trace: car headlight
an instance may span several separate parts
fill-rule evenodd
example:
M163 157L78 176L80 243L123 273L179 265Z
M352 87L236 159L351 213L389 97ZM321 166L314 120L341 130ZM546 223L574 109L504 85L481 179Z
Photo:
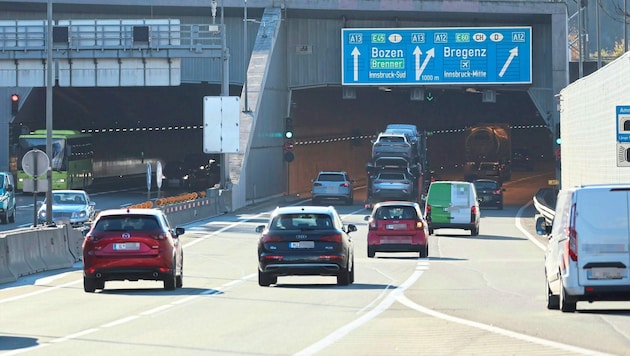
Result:
M87 216L87 212L85 211L82 211L78 212L73 212L72 217L75 218L85 218Z
M45 220L46 218L46 212L44 211L40 211L38 214L38 215L41 220Z

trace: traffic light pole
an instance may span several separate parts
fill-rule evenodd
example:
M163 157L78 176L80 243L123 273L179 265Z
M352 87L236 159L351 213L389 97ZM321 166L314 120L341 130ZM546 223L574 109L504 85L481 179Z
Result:
M49 159L48 169L46 175L47 176L46 205L46 225L50 225L52 222L52 169L50 162L52 158L52 140L53 118L53 99L52 95L53 69L52 60L53 62L52 45L53 38L52 33L52 0L47 0L47 39L46 43L47 51L47 65L46 74L47 74L46 89L46 152Z

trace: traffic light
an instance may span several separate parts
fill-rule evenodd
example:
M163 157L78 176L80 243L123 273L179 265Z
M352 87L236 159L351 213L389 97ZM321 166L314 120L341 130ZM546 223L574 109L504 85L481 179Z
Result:
M12 94L10 98L11 100L11 114L15 116L16 115L17 115L19 108L19 95L17 94Z
M284 138L288 140L290 140L292 139L294 135L293 130L293 119L288 117L285 120L285 125Z

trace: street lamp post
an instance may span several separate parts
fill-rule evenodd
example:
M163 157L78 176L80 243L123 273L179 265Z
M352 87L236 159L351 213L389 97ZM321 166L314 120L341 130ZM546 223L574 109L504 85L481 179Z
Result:
M249 112L248 97L247 75L248 63L248 37L247 33L248 27L247 2L247 0L244 0L244 18L243 23L244 39L243 43L244 63L244 81L243 85L244 99L244 105L243 112Z

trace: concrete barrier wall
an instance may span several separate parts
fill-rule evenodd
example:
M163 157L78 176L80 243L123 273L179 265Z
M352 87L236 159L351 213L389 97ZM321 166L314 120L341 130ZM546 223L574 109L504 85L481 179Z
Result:
M81 229L75 229L68 225L60 225L55 227L46 227L42 226L8 231L0 235L0 283L5 283L13 281L22 276L53 269L68 268L82 259L82 244L84 237ZM209 218L229 212L229 203L231 199L231 192L228 190L208 189L206 198L175 204L160 208L166 213L170 223L173 227Z
M9 257L9 269L18 277L46 270L46 266L43 260L39 245L38 228L13 234L8 234L7 238Z
M14 281L18 278L17 277L10 268L9 254L8 245L8 241L5 234L1 234L0 237L0 283L6 283Z
M73 256L70 252L67 230L64 224L63 228L45 228L38 230L38 237L41 254L47 270L51 270L71 267L75 261Z

